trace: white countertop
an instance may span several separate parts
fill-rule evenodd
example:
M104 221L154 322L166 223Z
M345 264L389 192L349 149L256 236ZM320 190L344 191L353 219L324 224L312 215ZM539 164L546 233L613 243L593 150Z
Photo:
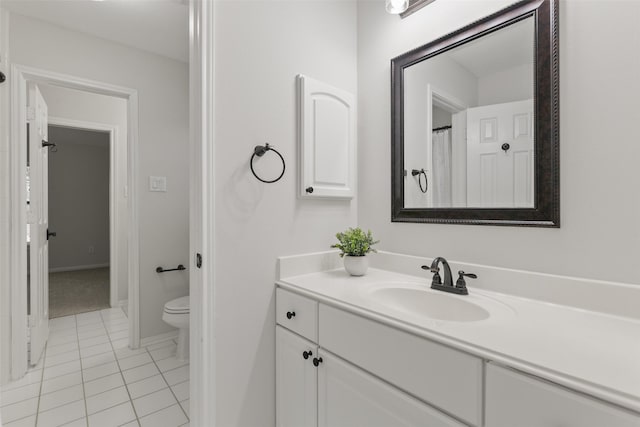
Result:
M341 308L440 342L489 360L495 361L640 412L640 320L534 300L473 288L473 281L468 281L470 296L448 294L453 298L462 298L484 308L493 315L485 320L469 322L439 321L411 314L375 301L371 296L371 291L387 285L429 289L431 279L371 268L363 277L353 277L340 268L332 270L281 278L278 282L279 286Z

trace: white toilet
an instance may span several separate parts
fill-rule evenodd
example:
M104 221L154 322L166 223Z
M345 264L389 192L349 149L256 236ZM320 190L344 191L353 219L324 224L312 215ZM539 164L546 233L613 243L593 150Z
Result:
M190 302L190 296L185 296L170 301L165 304L162 318L166 323L179 329L178 341L176 355L177 359L182 360L189 360L189 324Z

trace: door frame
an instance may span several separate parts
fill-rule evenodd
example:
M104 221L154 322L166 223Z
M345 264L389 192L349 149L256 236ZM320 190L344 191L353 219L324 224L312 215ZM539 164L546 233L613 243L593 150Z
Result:
M118 214L120 205L117 195L125 183L118 185L118 181L116 171L120 169L119 154L121 149L120 144L119 127L115 125L71 119L61 117L49 116L48 121L49 126L68 128L90 131L105 132L109 134L109 238L110 250L109 269L110 305L112 308L119 305L117 280L119 269L119 265L117 253L117 236L119 236L119 228Z
M10 129L11 141L9 145L11 210L10 266L11 290L11 377L17 379L23 376L27 369L27 278L26 271L27 259L25 234L26 226L26 136L26 92L27 82L40 83L104 95L122 98L127 101L127 150L128 226L128 265L129 307L128 311L130 340L130 347L138 349L140 341L139 318L139 234L137 189L138 181L138 95L137 90L17 64L11 64L12 83L11 88Z
M427 164L429 168L427 172L428 182L434 183L433 172L434 167L433 164L433 110L434 106L445 110L453 114L465 111L468 107L465 102L430 84L427 84L426 92L427 104L427 116L425 121L426 125L426 143L428 160ZM455 147L459 141L457 141L453 134L455 131L452 126L452 159L454 158L455 152ZM427 199L428 207L433 207L433 190L427 193ZM454 186L452 181L452 204L455 199L453 192ZM452 168L456 168L454 164Z
M215 1L190 0L189 16L190 34L190 65L189 69L190 111L190 251L191 258L190 289L190 378L190 424L196 426L216 426L217 403L216 380L216 325L215 300L216 296L215 251L215 127L214 28ZM199 269L196 264L196 254L202 254L202 264Z

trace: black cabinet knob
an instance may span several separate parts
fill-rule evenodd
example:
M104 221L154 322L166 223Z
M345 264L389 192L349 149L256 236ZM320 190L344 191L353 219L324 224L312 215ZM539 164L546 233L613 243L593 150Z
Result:
M47 229L46 234L46 238L48 241L50 237L56 237L57 235L57 233L56 232L52 232Z
M317 367L318 365L319 367L319 364L323 362L323 360L320 356L320 358L314 358L313 361L313 365Z
M305 191L310 194L313 193L314 190L312 186L311 186L307 188L306 187Z
M292 319L296 315L295 312L288 312L287 311L286 316L288 319Z
M303 357L305 360L309 358L311 355L312 357L312 351L304 351L303 353Z
M505 153L510 149L510 144L508 143L503 143L501 147L502 150L506 152Z

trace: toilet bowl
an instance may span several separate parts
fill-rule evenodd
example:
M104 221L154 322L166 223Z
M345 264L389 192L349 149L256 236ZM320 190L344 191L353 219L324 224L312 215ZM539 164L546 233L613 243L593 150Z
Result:
M186 296L169 301L165 304L162 318L166 323L179 329L178 341L176 355L177 359L182 360L189 360L189 321L190 303L189 296Z

